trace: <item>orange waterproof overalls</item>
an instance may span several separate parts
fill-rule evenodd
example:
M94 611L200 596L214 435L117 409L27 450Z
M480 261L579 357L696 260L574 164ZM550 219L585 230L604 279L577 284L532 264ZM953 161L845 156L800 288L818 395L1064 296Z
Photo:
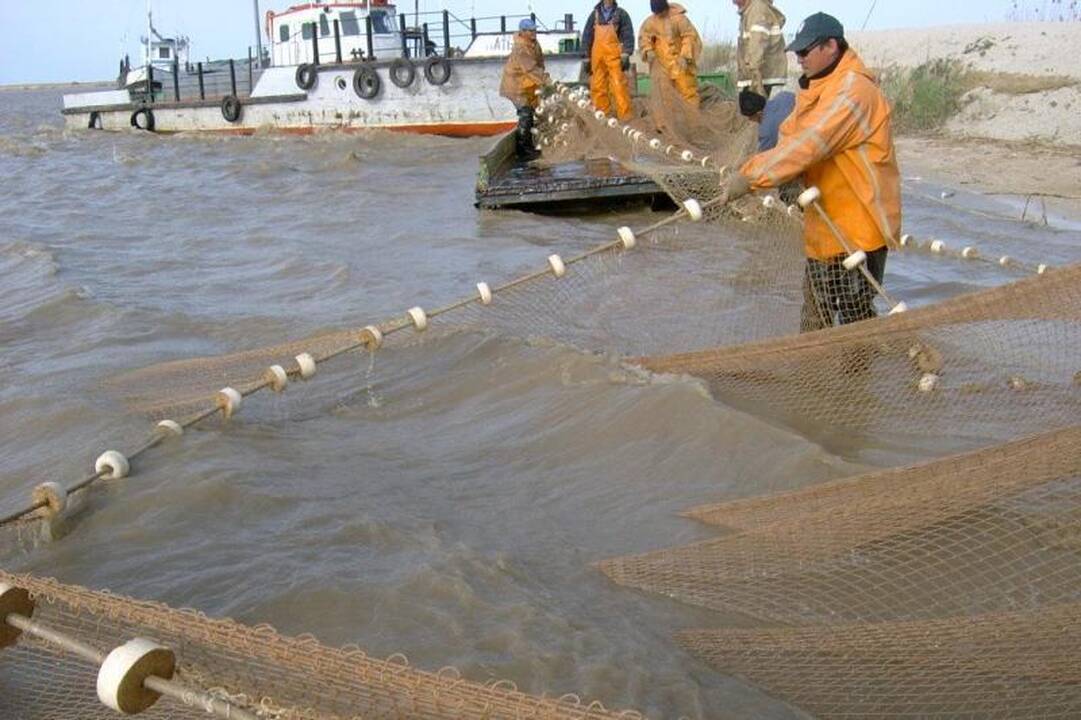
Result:
M667 12L661 15L653 14L646 19L640 29L638 42L643 59L649 63L658 62L681 96L692 106L697 107L699 102L696 67L702 45L697 31L686 15L685 9L680 4L670 3Z
M594 106L607 114L611 111L610 97L614 99L617 119L625 121L631 117L631 101L626 79L621 66L622 47L614 23L601 24L599 12L595 11L594 22L594 35L590 60L592 73L590 85L591 97Z

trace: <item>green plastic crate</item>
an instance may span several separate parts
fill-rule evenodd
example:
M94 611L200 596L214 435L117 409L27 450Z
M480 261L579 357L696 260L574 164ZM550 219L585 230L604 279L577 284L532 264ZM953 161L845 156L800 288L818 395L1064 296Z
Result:
M703 73L697 75L698 82L712 84L718 86L725 94L734 96L735 92L735 88L729 73L725 72L716 72L712 73ZM651 77L645 73L637 76L637 93L640 95L649 95L651 87Z

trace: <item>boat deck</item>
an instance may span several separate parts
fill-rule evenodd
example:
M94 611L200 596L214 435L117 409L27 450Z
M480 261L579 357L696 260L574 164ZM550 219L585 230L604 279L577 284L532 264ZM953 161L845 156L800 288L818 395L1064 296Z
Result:
M584 205L601 207L620 202L641 202L654 204L665 195L662 189L649 178L633 172L612 158L598 158L549 164L542 160L525 163L514 159L514 132L500 139L488 154L482 157L474 204L481 208L514 208L532 210L557 210Z

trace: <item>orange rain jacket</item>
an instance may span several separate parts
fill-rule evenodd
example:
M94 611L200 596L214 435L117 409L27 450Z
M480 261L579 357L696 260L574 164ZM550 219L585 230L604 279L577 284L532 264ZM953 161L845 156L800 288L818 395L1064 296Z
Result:
M774 149L753 156L739 170L754 190L776 187L802 176L805 187L817 186L822 193L821 205L854 248L869 251L897 243L901 224L900 177L892 138L890 106L874 77L850 47L830 75L809 82L797 97L796 108L780 127L780 141ZM804 240L807 257L826 261L846 252L816 211L805 213Z
M670 3L665 15L651 14L643 23L639 31L638 41L642 58L646 63L658 62L686 100L697 105L698 99L696 65L702 49L701 39L695 27L687 17L685 8L676 3ZM679 67L678 58L685 59L685 67Z
M504 66L500 87L500 95L512 101L516 108L527 106L536 108L539 102L538 92L545 82L546 76L543 53L535 37L528 37L524 32L519 32L515 36L511 52Z

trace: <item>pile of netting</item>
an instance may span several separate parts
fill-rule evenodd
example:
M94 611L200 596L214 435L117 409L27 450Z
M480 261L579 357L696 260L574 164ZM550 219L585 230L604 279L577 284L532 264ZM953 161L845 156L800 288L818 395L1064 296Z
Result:
M820 716L1075 717L1081 710L1081 668L1075 660L1081 645L1081 425L918 466L843 479L797 491L692 509L688 516L735 532L685 547L604 561L599 567L617 582L716 610L729 628L682 631L679 642L726 673L738 675Z
M154 718L192 719L214 717L230 720L320 720L394 718L514 720L580 720L642 717L634 712L611 713L598 703L586 704L574 696L552 699L523 694L507 681L481 685L463 680L452 667L432 674L411 668L401 655L377 661L356 647L330 648L309 636L286 637L265 625L250 627L228 620L215 620L196 612L67 585L52 580L0 572L0 665L3 669L0 717L22 720L63 720L117 717L118 712Z

